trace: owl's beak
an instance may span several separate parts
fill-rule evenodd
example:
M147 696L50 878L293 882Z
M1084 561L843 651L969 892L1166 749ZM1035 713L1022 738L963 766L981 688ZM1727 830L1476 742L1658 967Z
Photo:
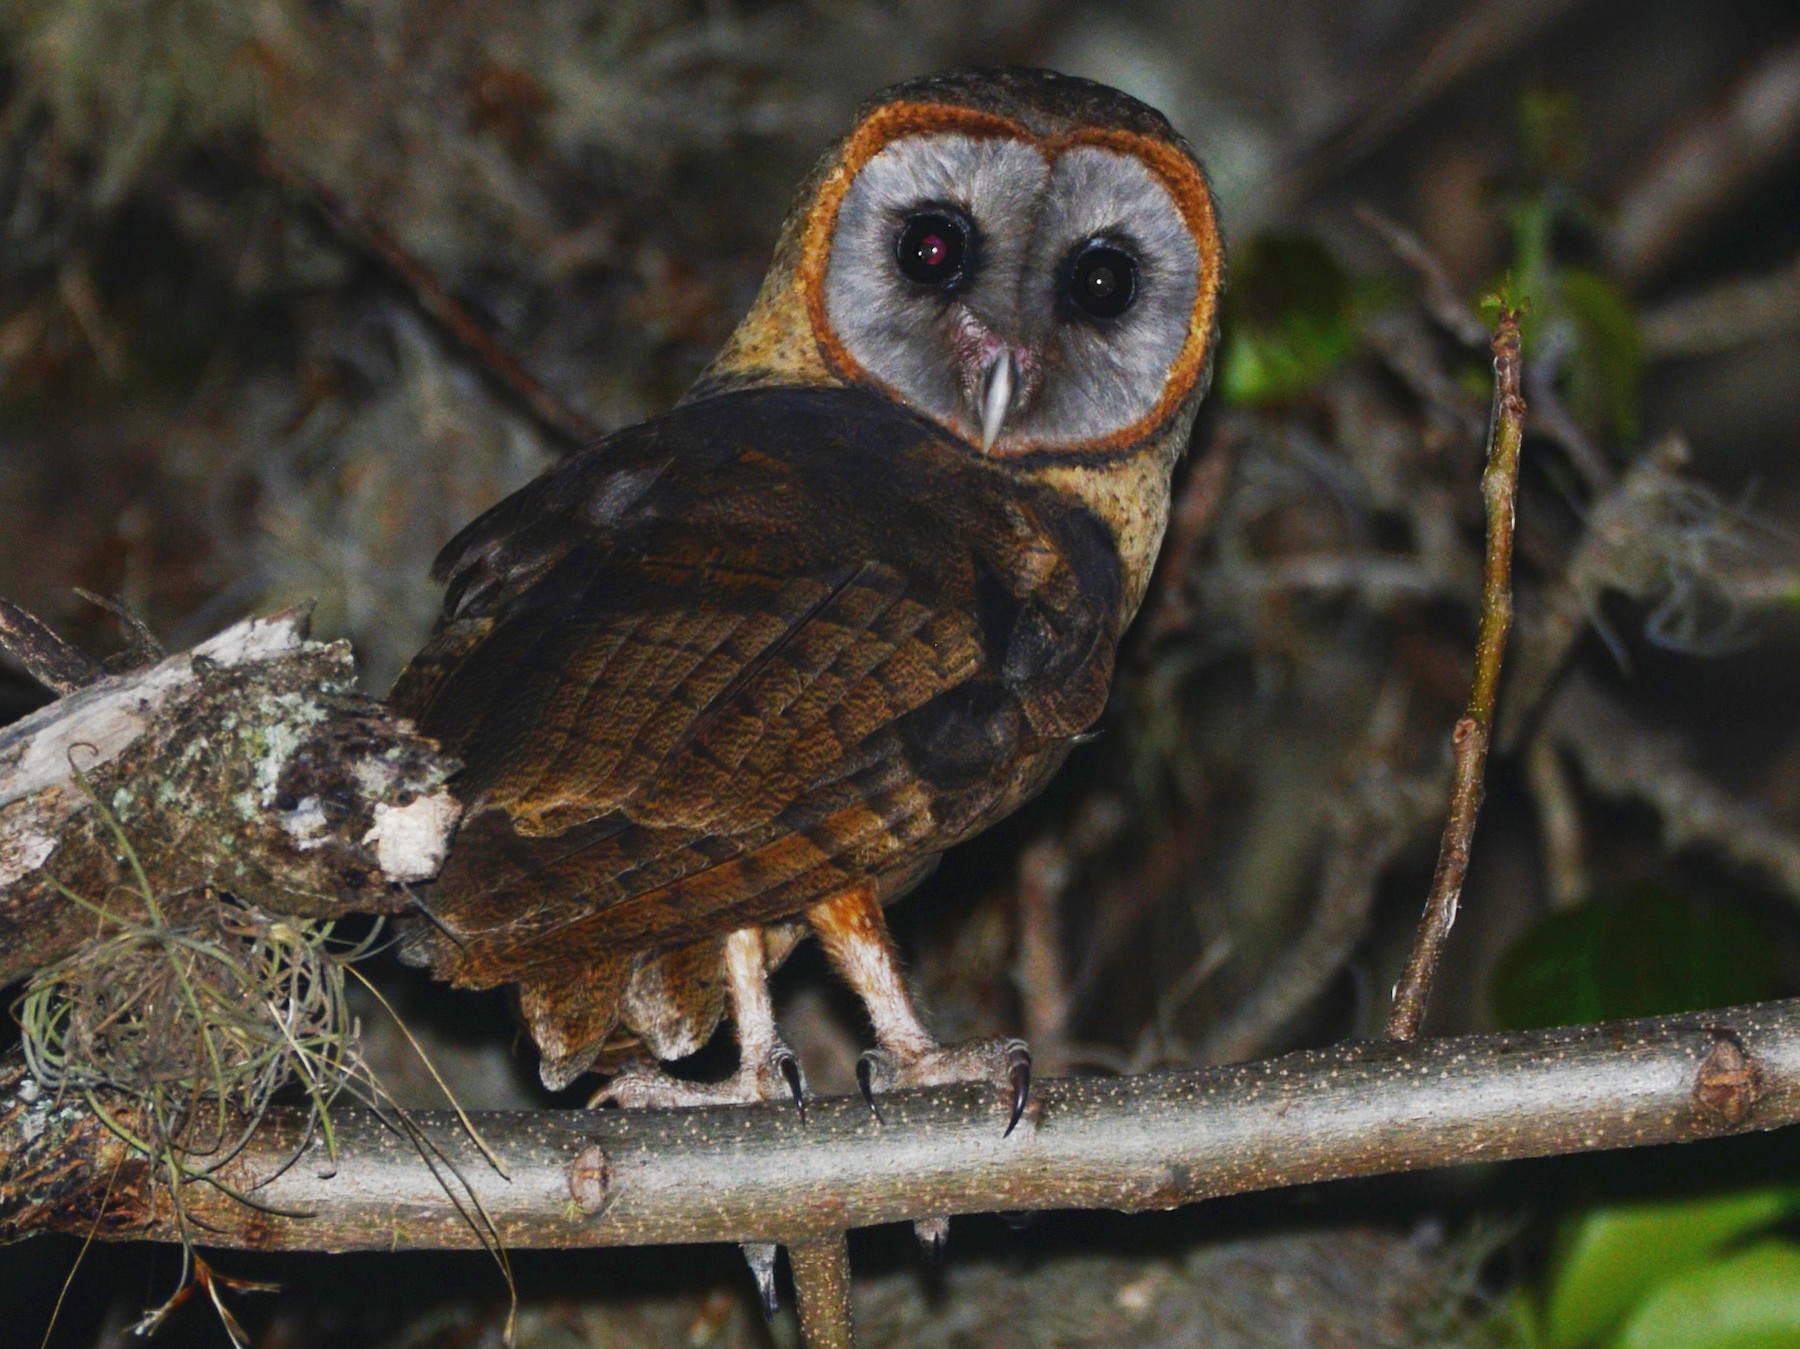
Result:
M980 392L982 449L989 452L996 441L1013 406L1016 392L1020 383L1018 364L1012 352L1003 348L992 356L982 371Z

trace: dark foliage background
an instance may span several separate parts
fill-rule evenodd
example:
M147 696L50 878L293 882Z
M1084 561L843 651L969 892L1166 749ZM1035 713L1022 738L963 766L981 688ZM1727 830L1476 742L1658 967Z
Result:
M124 645L116 620L71 589L120 598L177 648L240 616L315 595L320 633L354 641L368 688L384 689L433 620L429 558L460 523L567 452L569 440L445 314L451 305L598 429L666 409L748 305L793 185L866 94L900 77L957 63L1040 63L1116 83L1164 109L1213 167L1234 277L1218 388L1197 432L1159 582L1134 633L1105 730L1036 805L958 856L895 915L935 1023L950 1036L1022 1028L1049 1071L1116 1071L1255 1055L1377 1030L1430 869L1448 778L1447 735L1466 690L1479 578L1484 294L1526 296L1531 432L1520 509L1520 612L1473 873L1428 1032L1597 1019L1793 993L1800 984L1800 546L1800 16L1788 0L1466 0L1462 2L732 0L9 0L0 7L0 589L98 653ZM1762 1309L1768 1344L1800 1344L1800 1312L1766 1313L1797 1280L1781 1229L1796 1172L1780 1135L1765 1141L1329 1188L1144 1220L1068 1215L1016 1234L994 1220L959 1225L945 1269L921 1269L905 1231L857 1238L859 1319L867 1344L1674 1344L1699 1286ZM705 1248L518 1259L522 1345L790 1343L791 1325L762 1326L735 1252ZM507 1299L499 1272L472 1256L228 1261L287 1290L236 1304L259 1346L497 1344ZM544 1103L501 1000L452 995L378 967L468 1107ZM89 1253L50 1342L111 1345L174 1277L172 1253L129 1247ZM863 1027L806 952L780 978L783 1015L816 1088L845 1091ZM0 1280L0 1342L37 1344L77 1247L49 1239L9 1252ZM1718 1231L1653 1279L1627 1259L1590 1278L1577 1256L1626 1198L1695 1201L1624 1245L1642 1254ZM401 1098L429 1104L429 1081L371 1013L369 1051ZM195 1304L161 1332L165 1345L224 1343L211 1311ZM21 671L0 663L0 722L47 698Z

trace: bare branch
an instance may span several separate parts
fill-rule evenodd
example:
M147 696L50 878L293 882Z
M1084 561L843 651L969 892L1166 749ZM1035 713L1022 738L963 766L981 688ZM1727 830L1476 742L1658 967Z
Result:
M1641 322L1645 353L1652 360L1672 360L1706 356L1761 342L1771 341L1800 332L1800 257L1773 272L1727 281L1690 295L1674 298L1646 312Z
M1688 760L1675 736L1639 725L1585 678L1570 678L1559 692L1546 716L1545 738L1574 757L1589 788L1606 797L1641 800L1659 812L1665 844L1673 850L1692 843L1705 843L1770 880L1796 901L1800 901L1800 839L1764 811L1733 796L1705 777Z
M6 600L0 600L0 649L12 654L30 676L59 695L66 695L102 677L106 671L28 611Z
M1479 350L1489 339L1489 332L1479 315L1461 298L1439 260L1419 237L1366 201L1353 209L1357 220L1376 234L1399 261L1415 273L1424 287L1422 301L1427 312L1439 326L1471 350Z
M1327 807L1329 841L1315 905L1306 929L1279 955L1252 992L1209 1032L1199 1051L1202 1062L1240 1062L1268 1049L1270 1038L1307 1006L1342 968L1365 933L1383 872L1398 852L1434 818L1444 789L1440 776L1401 777L1395 765L1408 688L1391 676L1366 733L1347 756L1356 773Z
M1433 881L1413 947L1396 989L1387 1025L1388 1038L1410 1041L1418 1034L1441 953L1455 919L1483 791L1483 774L1492 731L1502 662L1512 614L1511 575L1515 510L1525 407L1521 387L1521 343L1518 312L1503 308L1493 340L1495 383L1486 468L1481 482L1488 522L1482 603L1473 681L1466 713L1454 729L1452 801Z
M1501 3L1497 0L1471 0L1457 7L1451 17L1359 88L1340 120L1298 147L1284 170L1273 177L1258 219L1273 218L1313 195L1382 146L1437 97L1514 54L1581 0L1524 0L1518 3Z
M850 1293L850 1272L845 1234L840 1232L793 1244L789 1253L796 1291L801 1335L807 1349L854 1349Z
M1649 607L1645 630L1654 642L1676 649L1714 652L1731 647L1743 614L1759 605L1781 602L1794 586L1794 568L1777 563L1778 537L1759 537L1753 522L1683 473L1690 455L1681 437L1670 434L1640 454L1613 489L1594 499L1579 543L1562 565L1561 575L1538 595L1539 609L1520 632L1500 724L1500 748L1507 752L1524 742L1579 639L1591 626L1608 635L1600 620L1602 595L1613 590Z
M1704 1013L1519 1034L1348 1044L1252 1064L1115 1079L1063 1079L1036 1084L1029 1122L1002 1139L990 1090L969 1084L884 1097L882 1124L854 1097L817 1100L804 1123L781 1105L659 1112L489 1112L474 1117L483 1136L507 1161L510 1182L491 1170L448 1111L413 1116L455 1164L506 1243L515 1249L770 1239L793 1245L852 1228L905 1220L919 1214L1078 1208L1163 1209L1231 1193L1474 1162L1686 1141L1800 1122L1800 999ZM191 1185L185 1210L211 1246L298 1250L475 1248L481 1239L407 1141L370 1110L334 1111L339 1160L333 1168L316 1142L290 1167L304 1115L278 1110L219 1178L263 1207L251 1208L213 1187ZM172 1241L178 1233L166 1196L151 1187L143 1163L76 1101L54 1102L14 1064L0 1074L0 1242L51 1230Z
M335 230L378 259L406 286L421 309L482 365L491 378L567 449L579 450L603 438L599 427L530 372L458 301L425 263L406 249L384 225L353 207L321 183L311 179L267 150L257 156L257 167L274 182L312 202Z
M214 886L242 891L270 910L321 917L398 909L406 894L383 883L415 882L436 873L460 810L444 785L453 766L384 705L351 691L355 669L347 646L306 641L307 611L295 609L240 623L193 649L139 670L94 680L0 731L0 984L64 957L97 932L90 914L77 918L68 894L106 898L126 874L114 830L120 830L168 903L171 922Z
M1017 952L1014 975L1023 1011L1025 1034L1039 1070L1051 1074L1067 1071L1066 1046L1073 1009L1064 946L1061 937L1061 902L1067 890L1073 867L1068 850L1060 840L1047 836L1032 843L1020 857L1017 868L1018 885Z
M1800 43L1772 50L1739 81L1722 105L1672 138L1621 192L1607 245L1611 273L1631 285L1639 284L1667 266L1706 224L1784 161L1800 137Z

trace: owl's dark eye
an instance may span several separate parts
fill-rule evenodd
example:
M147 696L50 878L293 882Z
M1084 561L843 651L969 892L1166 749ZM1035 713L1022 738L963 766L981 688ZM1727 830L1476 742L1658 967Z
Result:
M1137 264L1129 253L1112 244L1093 243L1079 251L1072 260L1067 274L1066 291L1067 299L1078 312L1090 318L1104 320L1117 318L1126 312L1135 300L1137 288Z
M965 220L943 211L918 212L908 217L896 238L896 260L901 273L911 282L948 291L960 288L967 278L972 229Z

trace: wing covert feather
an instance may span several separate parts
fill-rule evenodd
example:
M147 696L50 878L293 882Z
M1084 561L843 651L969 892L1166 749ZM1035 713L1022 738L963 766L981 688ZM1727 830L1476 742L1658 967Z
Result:
M550 1075L569 1077L590 1063L626 1008L628 1026L667 1050L708 1032L718 1016L715 940L728 929L786 919L858 882L916 879L936 853L1017 805L1060 763L1068 737L1098 716L1110 672L1117 561L1091 547L1077 508L1057 498L1024 510L1017 488L939 444L912 418L821 394L795 400L723 395L709 418L678 413L617 438L504 503L453 540L437 568L450 582L445 625L402 677L394 701L465 764L458 783L471 812L443 874L424 896L434 923L414 925L410 956L465 986L516 982ZM560 1024L552 1024L582 969L600 972ZM847 412L870 424L844 429Z

